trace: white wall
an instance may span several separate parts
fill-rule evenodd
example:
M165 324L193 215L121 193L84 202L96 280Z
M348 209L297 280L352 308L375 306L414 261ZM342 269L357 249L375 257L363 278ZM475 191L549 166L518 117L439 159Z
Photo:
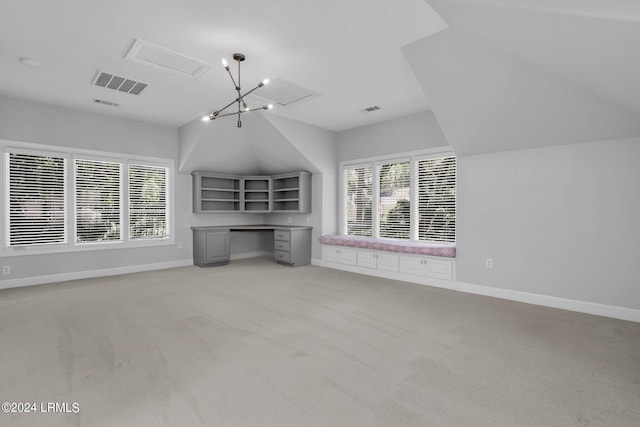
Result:
M637 188L640 181L640 139L582 143L470 156L458 158L457 239L456 277L459 289L551 305L555 304L553 297L578 302L572 305L561 300L556 306L636 319L637 313L626 314L614 313L606 307L601 310L589 303L640 310L640 264L636 259L638 254L637 243L640 239L640 193ZM430 112L343 132L338 135L339 161L382 155L446 145L442 133L433 129L438 125ZM485 268L485 258L493 258L493 269ZM528 294L541 295L545 298L526 298Z
M458 158L457 247L457 281L466 283L640 310L640 264L637 259L640 236L640 193L637 188L640 181L640 139L622 140L574 144ZM493 259L493 269L486 269L484 260L489 257Z
M288 217L292 218L292 224L299 225L310 225L314 227L312 231L312 258L318 261L321 257L321 247L319 243L320 235L337 233L337 167L336 133L327 130L290 119L274 115L265 116L268 121L290 144L290 150L295 150L312 165L312 213L307 215L272 214L267 217L266 222L277 224L286 224Z
M408 116L371 125L340 132L337 137L338 145L337 149L339 161L343 161L369 157L381 156L395 153L406 152L438 147L444 147L449 145L432 111L425 111Z
M148 156L172 159L177 163L178 137L177 129L155 125L22 100L0 96L0 138L8 140ZM191 231L186 217L191 211L190 176L176 175L175 245L133 249L105 250L37 255L15 256L0 258L1 265L11 265L11 275L0 275L0 288L3 280L13 286L23 283L33 283L36 277L63 277L68 274L94 270L123 269L141 265L179 263L191 258ZM180 241L184 243L184 249L177 248Z

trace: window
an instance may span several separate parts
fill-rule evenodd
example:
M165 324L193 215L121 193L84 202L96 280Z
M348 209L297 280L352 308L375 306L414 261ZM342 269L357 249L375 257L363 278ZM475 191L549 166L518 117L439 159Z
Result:
M168 201L167 196L167 168L132 164L129 168L129 231L131 239L162 238L167 236Z
M171 201L172 183L170 179L173 165L171 160L131 158L127 156L85 151L69 152L62 147L56 147L56 153L31 148L39 145L24 143L15 148L4 147L3 173L7 178L2 196L5 201L4 219L0 223L4 230L4 244L0 251L0 255L22 254L107 248L145 246L172 242Z
M411 211L410 162L402 162L400 163L392 163L382 164L379 169L380 194L378 206L380 237L398 239L410 239L411 235L410 220Z
M76 159L74 176L75 186L75 215L76 243L121 240L121 164L112 162Z
M409 153L404 159L373 159L353 165L342 163L344 203L342 207L342 231L347 235L429 242L455 243L456 159L452 154L439 152L422 153Z
M417 176L418 184L418 241L455 242L456 192L456 157L450 156L417 161L418 171Z
M8 247L65 243L66 234L65 195L65 158L35 154L11 153L7 156L8 182Z
M346 188L346 208L347 230L349 235L364 236L372 236L372 194L373 190L372 171L372 167L354 167L346 169L347 190Z

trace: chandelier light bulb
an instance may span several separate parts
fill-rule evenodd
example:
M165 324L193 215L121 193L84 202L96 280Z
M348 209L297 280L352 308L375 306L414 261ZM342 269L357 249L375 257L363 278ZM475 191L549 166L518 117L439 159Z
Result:
M256 90L269 83L269 78L265 79L249 90L243 93L241 92L240 71L240 65L245 59L245 55L241 53L234 53L233 58L238 64L237 81L230 69L229 64L225 58L221 59L222 64L226 70L237 93L237 96L225 106L202 118L203 121L212 121L220 117L237 116L237 127L239 128L243 126L240 118L242 114L262 109L266 110L274 107L270 104L255 108L250 108L245 101L245 98ZM228 111L226 110L233 105L237 105L237 111Z

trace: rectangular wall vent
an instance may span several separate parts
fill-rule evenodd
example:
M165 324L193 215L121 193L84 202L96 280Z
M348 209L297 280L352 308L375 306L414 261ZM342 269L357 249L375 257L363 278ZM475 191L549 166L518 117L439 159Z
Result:
M100 99L94 99L94 102L97 103L109 106L117 107L120 105L117 103L108 101Z
M98 71L96 78L94 80L93 85L123 92L135 95L140 95L144 89L150 85L130 79L101 71Z
M378 106L371 106L373 107L369 107L362 110L360 111L367 113L375 111L380 110L380 107Z

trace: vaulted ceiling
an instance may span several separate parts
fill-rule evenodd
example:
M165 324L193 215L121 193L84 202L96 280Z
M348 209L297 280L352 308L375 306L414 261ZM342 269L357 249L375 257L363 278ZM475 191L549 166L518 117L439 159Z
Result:
M107 2L92 0L21 0L2 2L0 6L0 94L24 98L177 127L225 105L235 97L233 85L221 64L221 59L226 58L236 73L233 52L245 53L247 59L242 65L242 86L246 91L265 78L277 79L303 88L314 94L313 98L284 107L278 106L268 114L280 115L332 130L346 129L429 109L428 101L402 54L402 46L445 28L445 22L423 0L327 0L321 1L275 0L241 0L224 2L207 0L114 0ZM198 78L192 79L130 62L124 58L137 38L199 61L211 67ZM150 84L140 97L91 85L99 70ZM94 103L94 98L116 103L117 107ZM370 114L360 111L375 105L382 109Z
M181 169L198 168L203 159L220 164L217 169L266 171L310 161L292 148L290 142L269 117L283 117L335 131L339 131L432 109L450 145L461 155L640 136L640 3L635 0L371 0L301 2L293 0L216 2L202 0L113 2L70 0L55 2L24 0L2 4L0 19L0 93L181 128ZM233 87L218 61L238 50L248 55L242 69L245 85L271 76L313 91L313 98L246 119L246 126L237 130L233 118L200 125L193 120L233 99ZM191 80L124 60L136 37L199 60L212 67L200 77ZM98 69L150 83L144 94L139 97L91 85ZM117 103L121 106L110 107L92 102L97 98ZM381 109L367 115L360 110L377 104ZM266 150L264 140L273 145L274 150ZM290 153L279 159L277 153Z
M404 51L431 104L433 110L449 142L459 155L473 154L560 144L640 136L640 42L640 3L633 0L559 0L555 1L521 0L427 0L449 25L448 29L409 44Z

